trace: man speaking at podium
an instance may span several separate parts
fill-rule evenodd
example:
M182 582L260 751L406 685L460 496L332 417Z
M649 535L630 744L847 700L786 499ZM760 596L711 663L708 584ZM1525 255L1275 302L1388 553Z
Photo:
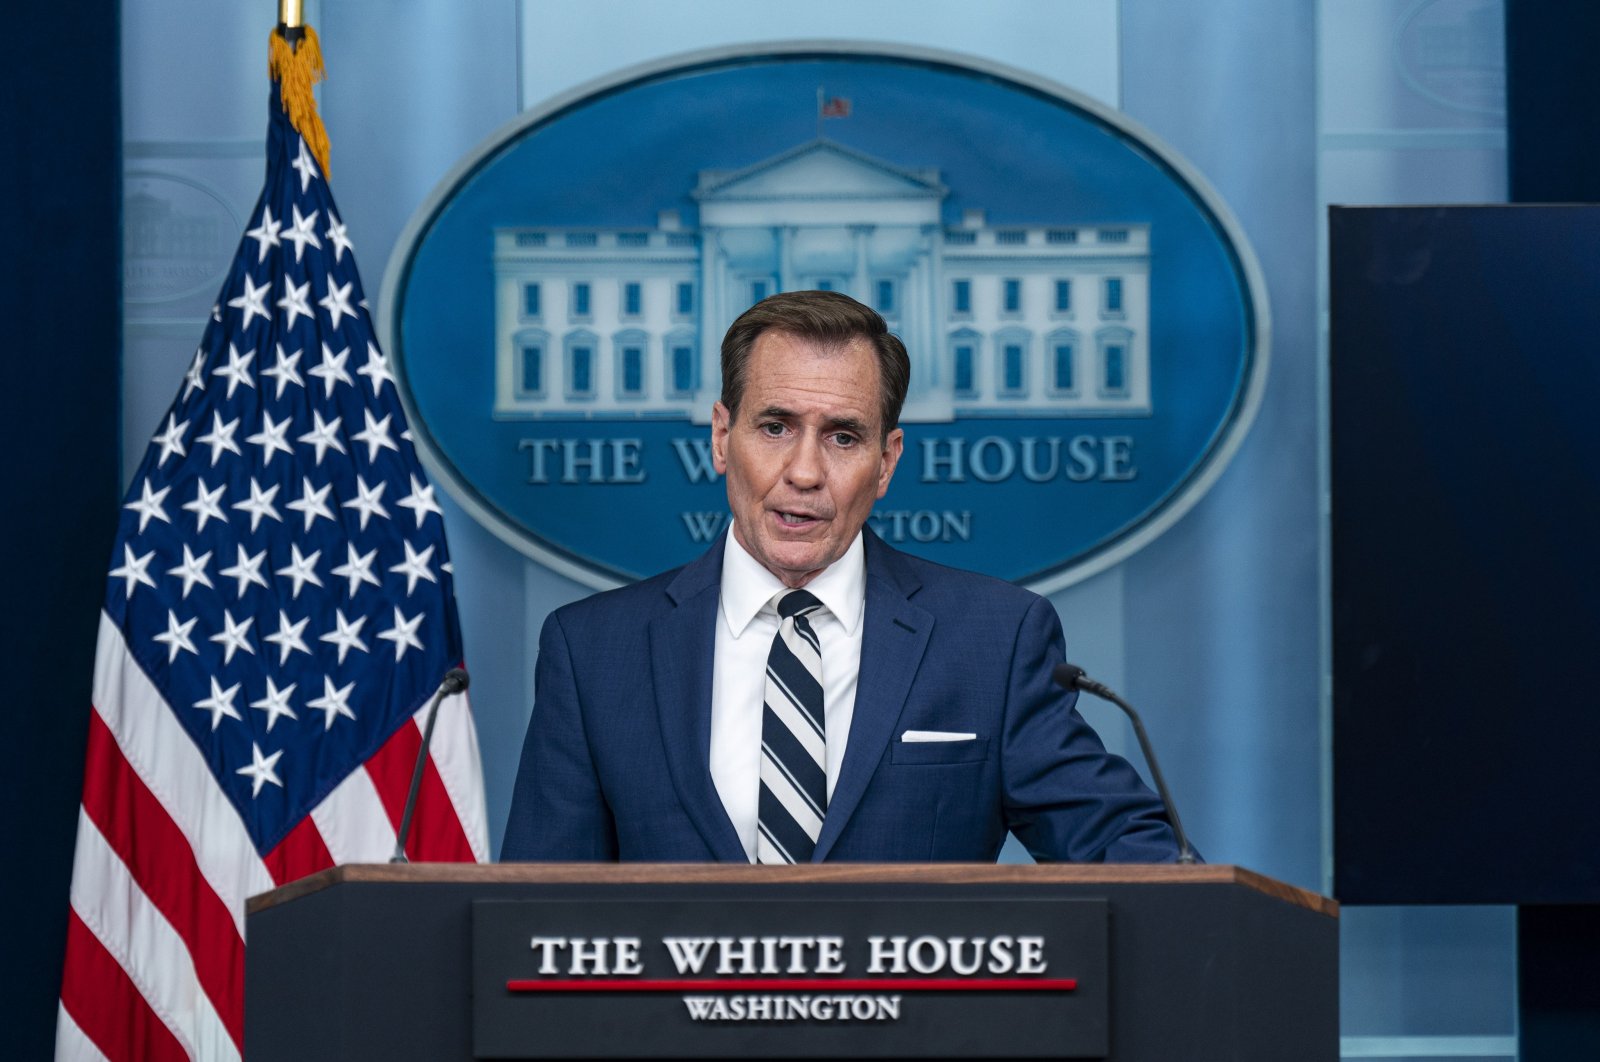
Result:
M735 320L722 345L722 394L712 413L713 460L726 482L732 529L706 554L682 568L566 606L550 615L541 634L535 697L502 852L504 860L613 861L995 861L1009 829L1041 861L1173 861L1179 850L1160 803L1125 760L1109 754L1050 675L1064 655L1060 622L1047 600L1005 582L899 553L863 526L890 483L904 447L898 419L911 371L905 349L875 311L838 292L804 291L772 295Z

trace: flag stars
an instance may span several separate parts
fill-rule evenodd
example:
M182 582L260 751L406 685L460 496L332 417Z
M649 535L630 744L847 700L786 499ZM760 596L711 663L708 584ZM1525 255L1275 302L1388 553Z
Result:
M318 305L324 307L328 312L333 330L338 328L343 316L350 316L354 318L356 314L349 300L354 281L347 281L343 286L335 286L333 276L328 275L327 280L328 294L322 299L318 300Z
M323 246L313 230L320 211L313 210L308 217L302 217L297 205L292 207L293 221L292 227L282 233L283 241L295 243L295 262L300 263L305 245L309 244L319 249Z
M280 246L279 232L282 227L282 222L273 218L270 209L270 205L264 205L261 221L256 228L247 230L246 237L257 240L258 246L258 264L265 260L269 248Z
M334 517L326 501L332 489L332 480L319 489L314 489L309 477L302 477L302 497L286 504L288 509L301 512L304 518L304 531L309 532L317 518L322 517L334 522Z
M237 553L235 565L221 570L219 574L224 577L236 579L236 596L241 599L247 587L252 584L258 585L265 589L268 585L260 570L266 556L266 550L262 550L253 557L249 556L244 546L240 544L236 546Z
M143 532L151 519L158 519L163 522L171 523L161 503L171 491L171 486L165 487L158 491L152 491L150 482L147 477L142 484L140 499L125 504L124 508L139 513L139 533Z
M264 756L258 744L252 741L252 764L238 768L235 773L249 777L252 782L251 799L257 798L265 783L270 783L282 789L282 783L274 769L284 750L280 749L269 756Z
M407 620L397 605L394 609L394 626L378 634L379 638L393 642L395 647L395 661L399 663L408 648L414 648L422 652L425 648L417 636L417 631L425 616L424 611Z
M179 577L183 582L181 598L186 599L196 582L214 590L214 585L204 570L212 557L210 550L196 558L186 542L183 546L183 563L168 570L167 574Z
M363 417L365 425L363 430L352 435L353 440L365 443L368 449L368 463L374 462L380 449L386 448L398 452L398 447L390 433L390 425L393 418L393 414L386 414L381 421L375 421L370 409L363 408Z
M433 486L422 483L415 473L410 473L411 493L396 503L400 507L411 509L415 518L417 528L420 529L429 513L442 515L442 511L435 500Z
M153 641L168 645L169 655L169 664L175 661L180 651L186 651L198 657L198 650L189 636L199 617L193 617L182 623L178 621L174 611L168 609L167 631L153 635Z
M241 650L254 656L255 651L248 639L248 631L254 621L255 616L247 616L237 623L232 619L230 610L224 609L223 615L224 627L223 631L209 636L209 640L217 642L223 646L224 666L230 663L235 652Z
M248 328L253 317L258 315L270 323L270 314L266 308L265 301L270 291L270 283L264 283L258 288L251 277L247 272L244 277L244 290L242 294L228 301L227 306L240 309L243 315L242 328Z
M181 457L187 454L182 439L191 422L176 423L175 414L169 413L167 427L152 438L152 442L161 447L161 453L157 461L157 468L162 467L167 459L175 453Z
M211 675L210 680L211 696L194 703L193 708L209 711L211 715L211 729L214 733L224 716L236 720L242 721L242 717L234 706L233 701L240 688L240 684L235 684L226 690L222 689L216 677Z
M362 616L358 617L352 622L346 619L341 609L336 609L336 629L320 635L320 640L338 646L338 662L342 665L350 649L356 649L364 653L370 652L368 646L360 637L360 632L368 617Z
M197 520L197 532L203 530L209 520L216 519L226 523L227 519L218 503L218 499L224 494L226 486L225 480L213 490L209 491L203 478L197 478L195 499L181 505L184 510L194 512Z
M291 599L296 600L304 584L309 582L319 587L324 585L315 572L315 566L320 558L321 550L315 551L308 557L301 554L298 544L291 544L292 559L290 565L276 570L275 574L289 578L293 583Z
M308 189L310 182L318 177L317 166L302 137L298 143L297 156L290 166L300 174L302 195Z
M219 412L213 411L214 418L212 430L206 434L197 437L196 442L211 446L211 466L214 468L220 459L222 453L226 451L242 456L242 452L234 439L234 435L240 423L238 417L224 425Z
M142 584L154 588L155 582L148 574L146 569L155 555L153 550L141 557L136 558L129 544L124 542L124 563L108 573L110 577L125 579L125 598L130 599L136 586Z
M197 390L206 390L202 372L205 355L204 348L198 348L187 372L186 371L184 389L181 396L181 400L187 400L192 393Z
M281 422L274 422L270 412L263 410L263 424L260 431L246 438L246 442L260 446L262 450L262 462L264 466L270 463L276 451L292 456L293 449L286 440L286 433L292 423L292 417L287 417Z
M285 274L284 283L285 294L274 304L284 310L286 319L284 330L292 329L298 317L303 315L314 322L314 313L309 304L310 280L295 286L291 277Z
M286 355L281 344L276 344L276 360L273 367L261 370L261 376L274 378L276 382L275 399L281 399L285 388L291 384L303 387L304 382L298 371L297 366L303 354L303 350L297 350L291 355Z
M249 365L256 353L253 349L245 354L241 355L234 344L229 342L228 364L214 369L212 375L222 377L228 380L226 398L232 399L238 384L254 389L255 385L249 371Z
M318 366L308 370L308 374L322 379L328 396L332 396L339 381L354 387L354 381L345 367L351 351L347 348L335 355L327 344L322 343L322 359Z
M366 361L357 373L368 377L374 396L378 397L385 382L393 384L395 380L387 358L374 343L368 340L367 347L368 356Z
M381 498L388 485L386 481L380 481L369 489L362 475L356 476L358 497L342 503L343 507L357 509L360 514L359 528L364 531L367 527L370 517L374 515L389 519L391 515L382 503Z
M415 551L409 541L403 541L405 560L389 568L390 572L403 574L407 581L407 597L412 594L418 581L422 579L437 583L436 577L429 566L435 547L431 544L419 553Z
M324 422L320 411L312 410L314 425L312 430L298 437L298 441L313 446L316 451L314 462L319 468L327 449L332 448L342 454L348 452L338 435L343 419L337 416L330 422Z
M341 688L336 688L330 678L324 675L324 696L306 702L308 707L320 710L325 713L325 731L330 730L336 718L342 716L354 721L356 717L348 705L348 699L356 684L352 681Z
M330 224L324 235L331 241L334 251L336 264L342 260L342 255L347 251L353 252L353 245L348 236L346 227L330 210L328 216Z
M250 481L250 499L233 504L233 508L248 512L251 517L251 532L256 531L261 519L265 517L281 522L282 518L273 504L274 499L280 488L277 483L264 491L253 476Z
M285 689L279 690L270 675L267 679L267 691L263 698L250 702L250 707L267 712L266 729L269 734L281 716L296 720L298 716L293 709L289 700L297 688L297 684L291 682Z
M353 599L363 581L377 587L381 585L379 579L373 575L371 569L378 550L372 549L363 555L358 553L353 543L347 543L347 563L332 569L332 575L349 580L348 595Z
M264 636L264 641L278 646L280 653L280 667L286 663L293 652L297 651L310 655L310 650L303 639L302 634L309 622L309 616L295 623L291 622L286 611L279 609L279 628L275 633Z

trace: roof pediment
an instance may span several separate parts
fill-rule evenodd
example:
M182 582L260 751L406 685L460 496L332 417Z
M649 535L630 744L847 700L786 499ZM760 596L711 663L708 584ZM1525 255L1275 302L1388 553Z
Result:
M796 198L903 199L942 199L946 193L935 168L917 170L905 169L828 140L818 139L738 170L702 170L693 197L702 202Z

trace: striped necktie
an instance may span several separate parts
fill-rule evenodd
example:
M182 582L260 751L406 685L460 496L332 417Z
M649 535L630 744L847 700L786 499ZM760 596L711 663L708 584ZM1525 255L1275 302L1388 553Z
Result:
M785 591L775 602L781 620L768 657L764 698L756 862L765 864L810 862L821 829L827 802L825 720L820 642L807 616L823 607L807 590Z

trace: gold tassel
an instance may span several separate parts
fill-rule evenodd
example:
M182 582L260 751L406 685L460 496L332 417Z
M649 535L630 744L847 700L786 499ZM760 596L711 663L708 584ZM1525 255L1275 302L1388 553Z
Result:
M329 172L329 142L326 131L318 113L312 86L325 77L324 64L317 35L311 26L305 24L298 48L291 46L276 29L269 37L269 73L278 82L282 105L291 122L300 133L322 169L325 179Z

